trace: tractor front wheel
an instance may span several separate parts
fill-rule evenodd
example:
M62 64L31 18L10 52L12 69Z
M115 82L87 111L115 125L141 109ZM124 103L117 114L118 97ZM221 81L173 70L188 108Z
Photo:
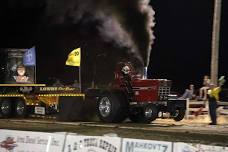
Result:
M142 107L134 108L130 109L129 115L129 119L134 122L139 123L150 123L150 122L155 120L158 116L158 110L156 106L157 105L150 104L144 107Z
M146 123L150 123L150 122L155 120L158 116L158 110L156 106L157 105L149 104L148 106L144 107L144 117L143 122Z
M181 108L177 108L174 113L173 118L175 121L181 121L185 116L185 109Z

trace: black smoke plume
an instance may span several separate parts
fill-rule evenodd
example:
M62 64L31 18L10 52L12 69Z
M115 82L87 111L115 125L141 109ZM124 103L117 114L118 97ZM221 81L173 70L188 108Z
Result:
M69 0L65 1L61 0L48 0L46 6L46 15L48 22L55 25L74 24L82 23L80 22L91 24L96 22L98 24L94 24L98 30L100 35L104 41L111 42L115 44L121 48L126 48L127 51L140 61L142 65L147 66L149 63L149 58L152 44L154 38L152 28L154 25L154 12L152 8L149 4L149 0L137 0L133 1L129 0Z
M115 50L115 58L113 57L109 66L120 60L118 57L133 61L137 69L141 72L142 66L148 66L151 48L154 38L152 28L154 25L154 12L152 8L149 4L149 0L66 0L3 0L0 5L1 31L3 42L1 43L8 47L18 47L27 48L34 45L38 46L38 50L43 50L45 56L49 53L55 58L52 54L60 54L67 57L67 54L61 54L61 50L70 50L74 47L82 47L86 45L85 49L89 55L96 58L97 54L102 54L104 49L108 53ZM94 46L97 42L103 44ZM55 49L55 53L50 52ZM106 44L111 47L105 47ZM93 58L91 59L95 62Z
M104 41L109 42L123 49L127 50L129 54L136 58L145 66L147 66L149 62L149 57L154 38L152 28L154 25L154 12L152 8L149 4L149 0L79 0L8 0L3 0L1 3L1 16L3 15L5 19L13 28L18 29L13 26L18 26L18 21L21 22L26 21L34 24L37 28L37 24L41 24L41 20L36 20L36 18L41 18L44 25L57 25L61 26L66 25L71 25L71 27L77 24L92 25L98 30L100 35ZM26 29L28 24L23 23L20 25ZM31 30L35 31L36 29Z

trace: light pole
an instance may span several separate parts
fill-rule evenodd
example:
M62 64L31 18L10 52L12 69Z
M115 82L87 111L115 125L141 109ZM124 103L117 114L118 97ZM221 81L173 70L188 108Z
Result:
M218 72L219 56L219 42L220 30L221 12L222 0L214 0L214 8L213 25L212 40L212 44L211 49L212 47L211 54L211 71L210 76L211 74L211 80L213 84L217 85L218 76Z

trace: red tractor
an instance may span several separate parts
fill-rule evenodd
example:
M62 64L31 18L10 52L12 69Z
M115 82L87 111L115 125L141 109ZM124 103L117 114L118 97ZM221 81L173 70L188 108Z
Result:
M170 113L170 115L175 121L179 121L183 119L185 115L186 105L186 100L180 100L176 97L175 99L170 97L171 84L171 80L161 79L148 79L136 74L133 66L129 63L118 63L115 73L115 78L110 89L104 90L98 89L92 94L96 94L97 99L97 107L98 115L101 121L106 122L121 122L127 118L134 122L141 123L149 123L157 118L160 112L162 114L166 112Z

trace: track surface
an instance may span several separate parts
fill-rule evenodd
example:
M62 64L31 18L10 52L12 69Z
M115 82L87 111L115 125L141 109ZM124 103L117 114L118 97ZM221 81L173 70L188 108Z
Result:
M227 118L219 117L219 124L215 126L208 125L209 121L208 117L204 118L198 118L190 120L184 120L180 122L176 122L172 120L168 119L159 119L155 121L150 124L137 124L126 121L126 122L119 124L106 124L99 122L58 122L53 119L0 119L0 129L10 129L32 131L55 132L72 132L85 135L101 135L105 134L112 133L116 134L121 137L133 138L153 140L174 141L208 144L213 145L228 146L228 123Z

